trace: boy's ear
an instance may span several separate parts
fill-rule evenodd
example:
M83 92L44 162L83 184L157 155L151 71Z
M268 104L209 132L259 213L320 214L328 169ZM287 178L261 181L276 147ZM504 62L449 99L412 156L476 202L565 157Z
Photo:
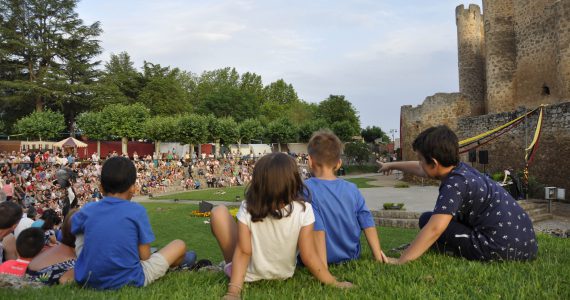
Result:
M97 186L99 187L99 191L102 195L106 195L106 193L102 185L100 184Z
M339 159L334 169L335 172L339 170L342 165L342 159Z
M441 167L441 165L437 159L433 158L430 160L432 160L430 165L434 167L432 168L438 168L440 165Z

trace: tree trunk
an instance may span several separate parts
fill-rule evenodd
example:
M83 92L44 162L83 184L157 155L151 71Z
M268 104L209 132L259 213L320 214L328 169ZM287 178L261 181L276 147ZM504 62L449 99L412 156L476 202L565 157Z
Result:
M43 110L43 100L41 96L36 96L35 104L36 108L37 113L38 112L42 112Z
M194 151L194 144L190 144L190 151L189 153L190 157L189 158L191 162L192 160L192 159Z
M162 142L158 141L155 141L155 152L158 157L160 154L160 143Z
M281 143L279 140L278 145L278 150L281 154L281 149L282 151L281 147Z
M101 145L99 140L97 140L97 153L100 160L101 157Z
M215 140L215 148L216 146L215 154L215 158L218 158L220 153L220 140L219 138Z
M128 151L127 147L128 143L128 138L126 137L122 137L121 142L122 140L122 154L127 154L128 156Z

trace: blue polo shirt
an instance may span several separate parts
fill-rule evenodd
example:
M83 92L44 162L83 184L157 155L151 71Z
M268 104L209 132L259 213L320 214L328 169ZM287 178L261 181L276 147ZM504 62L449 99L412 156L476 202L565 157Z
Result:
M314 231L325 231L326 240L327 258L327 263L338 263L359 258L361 250L360 240L361 230L375 226L375 223L371 213L367 207L364 199L356 185L342 179L330 180L324 180L316 178L311 178L304 181L310 192L309 200L313 207L315 218Z
M155 238L151 228L145 208L139 204L118 198L106 197L100 201L89 203L73 216L71 230L73 234L84 234L84 245L75 265L75 279L81 286L85 285L97 289L117 289L128 284L140 287L144 285L144 274L140 261L138 245L152 243Z

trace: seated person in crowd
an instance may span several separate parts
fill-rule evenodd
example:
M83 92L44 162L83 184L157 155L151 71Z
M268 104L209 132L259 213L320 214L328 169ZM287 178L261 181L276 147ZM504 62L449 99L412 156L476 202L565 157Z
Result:
M62 238L59 244L44 251L37 256L30 262L26 271L26 277L31 280L43 283L47 285L52 285L60 283L64 283L73 280L73 269L76 260L75 245L76 238L71 232L71 221L72 217L78 210L71 210L65 218L62 228Z
M29 263L34 257L40 253L44 245L44 234L42 230L38 228L28 228L20 233L16 241L16 249L19 257L15 260L9 260L0 265L0 274L7 274L19 277L23 277Z
M16 251L15 239L13 233L15 229L19 223L22 216L22 208L17 204L10 201L0 202L0 241L3 241L0 244L0 262L4 262L4 258L11 259L16 259L17 256Z

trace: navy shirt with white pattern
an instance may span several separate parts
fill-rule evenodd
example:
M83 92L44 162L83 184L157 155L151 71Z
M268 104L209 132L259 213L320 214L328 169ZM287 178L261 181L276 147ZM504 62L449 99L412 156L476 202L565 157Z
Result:
M439 190L439 194L433 214L447 214L453 216L453 221L459 222L473 229L470 239L473 243L473 247L484 257L492 259L525 260L535 258L538 247L532 223L529 216L518 204L507 191L496 182L464 163L459 163L442 182Z

